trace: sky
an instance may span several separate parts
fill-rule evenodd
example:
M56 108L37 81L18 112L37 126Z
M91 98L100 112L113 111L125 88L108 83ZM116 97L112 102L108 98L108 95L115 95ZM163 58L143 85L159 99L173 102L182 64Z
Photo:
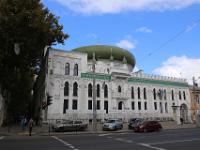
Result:
M111 45L120 47L128 50L136 57L136 65L134 71L141 69L147 74L151 74L174 77L183 78L187 79L190 84L192 83L192 77L195 77L196 81L200 83L200 62L200 0L42 0L45 6L49 8L50 11L60 18L58 22L64 26L64 32L71 36L66 40L64 45L56 45L52 47L68 51L82 46L102 44L103 45Z

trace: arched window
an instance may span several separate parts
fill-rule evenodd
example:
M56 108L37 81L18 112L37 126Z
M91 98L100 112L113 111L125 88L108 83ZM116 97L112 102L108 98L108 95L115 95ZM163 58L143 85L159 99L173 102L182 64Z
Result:
M123 102L121 100L118 104L118 110L122 110L122 108Z
M67 63L65 65L65 75L69 75L70 73L70 65L71 64Z
M108 98L108 87L105 83L104 90L104 98Z
M186 94L184 90L183 92L183 97L185 101L186 99Z
M100 86L101 85L97 84L97 97L100 97Z
M153 91L153 95L155 101L156 99L156 89L154 87Z
M171 92L172 100L174 100L174 91L172 90Z
M67 82L65 82L64 92L64 96L69 96L69 83Z
M131 98L134 99L134 87L132 87L131 90Z
M91 82L88 86L88 97L92 97L92 85Z
M73 96L78 96L78 84L75 82L73 85Z
M137 88L138 99L141 99L141 94L140 87Z
M181 92L180 90L179 92L179 100L181 100L182 99Z
M143 89L144 99L147 99L146 88Z
M74 67L74 76L78 76L78 64L75 64Z
M164 90L164 100L168 99L167 98L167 92L165 88Z
M121 86L118 86L118 92L121 93Z

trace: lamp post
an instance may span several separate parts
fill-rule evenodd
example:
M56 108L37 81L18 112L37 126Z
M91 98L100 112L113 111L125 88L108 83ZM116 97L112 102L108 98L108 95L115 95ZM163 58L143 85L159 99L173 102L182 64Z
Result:
M93 132L96 132L97 128L97 119L96 104L96 86L95 71L95 64L96 62L95 57L95 53L93 53L92 67L93 75L93 96L92 94L93 98L92 96L93 100L93 119L92 124L93 122L92 126L93 124Z

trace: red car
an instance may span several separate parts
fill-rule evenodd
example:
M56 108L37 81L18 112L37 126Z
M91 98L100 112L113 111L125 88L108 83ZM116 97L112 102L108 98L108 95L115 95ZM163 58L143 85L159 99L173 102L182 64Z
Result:
M145 121L137 125L134 129L135 132L141 132L156 131L160 131L162 128L161 124L159 122L155 121Z

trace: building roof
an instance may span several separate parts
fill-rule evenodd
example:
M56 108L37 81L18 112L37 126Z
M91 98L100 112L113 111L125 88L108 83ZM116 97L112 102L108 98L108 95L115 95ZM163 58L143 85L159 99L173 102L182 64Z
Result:
M135 57L128 51L124 49L115 46L103 45L93 45L89 46L86 46L77 48L72 50L72 51L76 51L86 53L88 54L88 59L92 59L93 53L94 51L97 59L107 59L114 60L123 61L121 62L127 61L128 64L132 65L132 67L134 67L136 63Z

